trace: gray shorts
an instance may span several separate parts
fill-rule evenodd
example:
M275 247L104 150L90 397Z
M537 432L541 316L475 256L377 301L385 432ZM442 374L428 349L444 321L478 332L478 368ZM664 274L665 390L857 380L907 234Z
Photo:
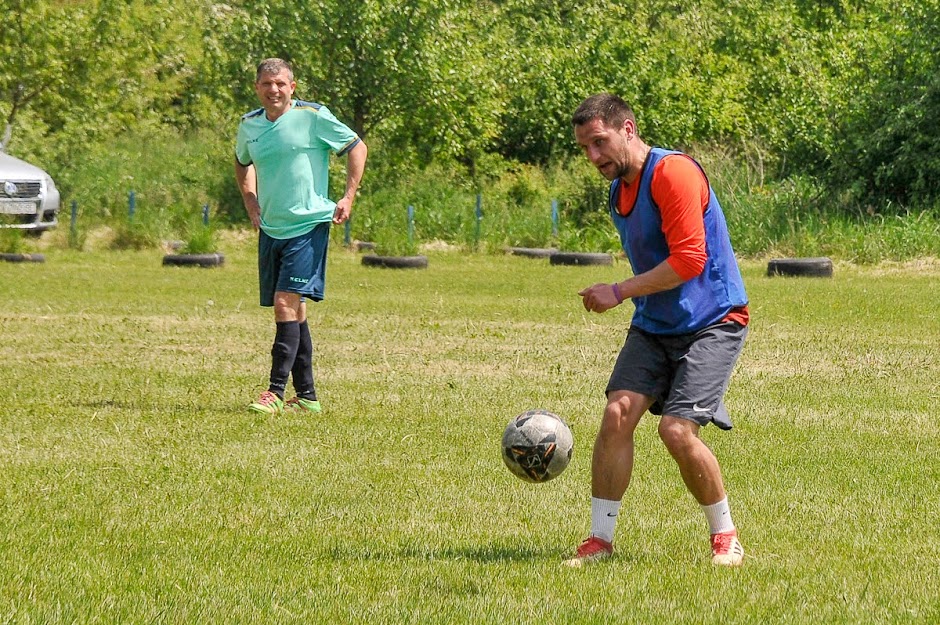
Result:
M694 333L672 336L656 335L631 327L609 380L606 391L631 391L653 398L650 413L687 419L704 426L711 422L725 430L731 429L732 423L723 401L734 366L742 350L748 331L748 327L732 322L720 322Z

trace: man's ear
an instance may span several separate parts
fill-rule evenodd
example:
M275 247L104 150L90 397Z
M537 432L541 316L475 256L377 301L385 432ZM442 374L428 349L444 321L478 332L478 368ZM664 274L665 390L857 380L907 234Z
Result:
M622 127L627 138L629 139L636 135L636 126L634 121L629 118L625 118L624 122Z

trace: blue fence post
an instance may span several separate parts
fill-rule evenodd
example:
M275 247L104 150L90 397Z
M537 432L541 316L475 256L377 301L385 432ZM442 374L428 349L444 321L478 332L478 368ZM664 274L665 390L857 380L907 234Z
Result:
M344 238L344 245L348 248L351 244L351 216L345 221Z
M414 230L414 209L413 205L408 205L407 209L408 229L408 240L409 246L413 244Z
M70 227L70 236L73 241L77 238L77 201L72 199L71 204Z
M209 204L204 204L202 212L203 225L208 226L209 222Z
M129 220L133 221L136 205L136 200L135 193L132 189L129 193L128 206L128 210Z
M476 201L475 216L476 220L475 227L475 243L478 248L481 236L481 224L483 215L482 206L482 193L478 193L476 196Z
M558 204L557 199L551 199L551 210L552 232L552 237L553 239L557 238L558 234Z

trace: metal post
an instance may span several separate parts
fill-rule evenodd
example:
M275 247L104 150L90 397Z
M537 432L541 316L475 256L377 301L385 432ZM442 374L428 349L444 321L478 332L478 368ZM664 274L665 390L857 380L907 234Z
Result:
M135 193L132 189L129 193L128 208L129 220L133 221L136 205L136 200Z
M203 224L208 227L209 221L209 204L204 204L202 214Z
M72 199L71 204L70 229L70 236L73 241L77 238L77 201Z
M551 199L551 209L552 231L552 235L553 239L558 237L558 204L557 199Z
M476 196L476 204L475 215L476 219L475 230L475 242L478 247L481 235L481 224L483 215L482 208L482 194L478 193Z
M408 229L408 241L409 245L413 245L414 231L414 208L412 205L408 205L407 209Z
M351 244L351 216L345 221L344 240L344 245L348 248Z

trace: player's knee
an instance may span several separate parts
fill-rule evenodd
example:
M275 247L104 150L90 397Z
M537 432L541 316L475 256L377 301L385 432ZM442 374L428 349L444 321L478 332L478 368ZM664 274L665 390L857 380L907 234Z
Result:
M600 432L601 436L608 436L631 435L636 426L635 420L632 416L632 405L631 400L628 396L623 396L609 401L605 409Z
M276 321L283 321L287 322L300 320L303 302L299 294L279 291L275 293L274 307L275 317Z
M660 420L658 428L658 435L672 455L681 455L685 449L689 448L694 444L696 437L696 429L691 422L686 422L680 419L665 417Z

